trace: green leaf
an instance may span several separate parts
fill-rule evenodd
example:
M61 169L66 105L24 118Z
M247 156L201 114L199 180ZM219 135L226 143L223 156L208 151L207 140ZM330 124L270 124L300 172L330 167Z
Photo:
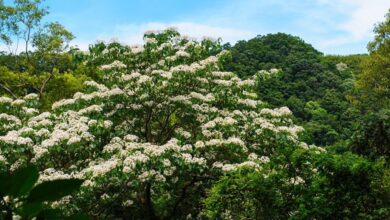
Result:
M63 215L62 214L61 210L57 209L44 209L46 210L42 210L37 217L38 220L41 219L49 220L52 219L64 219Z
M10 174L1 174L0 177L1 181L0 186L0 192L5 195L10 195L16 197L28 194L38 179L39 178L39 174L36 166L32 165L30 166L24 167L17 170L14 173Z
M68 220L89 220L90 218L86 215L82 213L78 213L76 214L75 214L71 216L70 216L67 218L64 219Z
M66 217L63 215L61 210L57 209L46 209L39 213L37 220L38 219L42 219L49 220L53 219L54 220L62 219L67 220L87 220L91 219L86 215L81 213L79 213Z
M59 199L67 195L71 194L71 193L79 188L83 182L83 180L77 179L65 179L63 180L57 180L44 182L36 186L31 192L27 199L28 201L33 202L54 201Z
M39 214L43 207L42 203L38 202L34 203L24 203L21 208L19 212L17 213L23 217L30 218L32 218L38 215Z
M10 180L10 174L6 173L0 173L0 194L2 195L6 195L9 188L12 184Z

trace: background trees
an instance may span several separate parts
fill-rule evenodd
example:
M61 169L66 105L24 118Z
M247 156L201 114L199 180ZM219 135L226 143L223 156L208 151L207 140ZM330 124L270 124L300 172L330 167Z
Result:
M378 219L387 218L389 213L386 207L389 203L387 198L389 194L387 179L381 178L385 171L382 163L373 163L363 158L350 153L340 154L311 154L307 152L302 154L295 152L291 157L291 163L299 167L300 171L308 175L303 184L300 179L290 180L296 184L287 185L282 181L286 173L276 172L270 175L266 175L252 169L242 169L228 174L215 184L205 202L206 207L204 213L211 219L224 219L228 218L239 219L307 219L315 218L322 219L336 218L367 219ZM310 159L314 167L301 165L302 158ZM316 172L314 176L309 177L311 172Z
M83 67L78 70L82 61L79 59L82 53L76 49L69 48L70 41L74 39L74 35L58 22L53 22L46 24L42 24L43 17L49 13L42 0L15 0L11 5L5 5L3 1L0 2L1 28L0 34L3 42L9 49L9 51L4 51L0 59L0 68L2 72L0 76L0 94L7 95L12 97L23 96L32 92L39 94L41 102L41 109L45 109L50 107L52 103L60 99L70 96L81 89L83 82L88 79L89 71ZM17 53L20 51L19 41L24 40L24 52ZM59 94L58 89L62 90Z
M34 31L39 25L42 19L48 12L42 5L42 0L14 0L13 5L7 6L4 5L4 1L1 1L0 5L2 5L0 8L3 19L2 20L2 29L3 39L6 44L11 47L13 46L17 47L14 49L15 54L18 49L20 39L23 39L25 43L25 54L28 60L29 51L28 48L30 43L31 37ZM12 45L15 43L17 45Z
M4 5L4 1L2 0L0 2L0 39L2 42L8 46L13 43L12 42L11 35L17 32L17 26L15 22L14 15L15 17L15 8L8 6Z
M260 36L248 41L241 41L229 49L232 54L232 60L225 65L226 69L236 72L243 77L251 76L264 69L276 68L281 70L276 74L259 78L259 86L257 90L258 95L274 107L287 106L294 112L298 122L304 126L308 135L306 141L324 146L333 144L346 139L352 134L352 120L342 120L347 117L356 118L358 111L349 98L354 94L354 79L360 70L360 61L364 56L356 55L348 57L336 56L324 56L310 45L299 38L286 34L279 33ZM315 103L322 112L320 117L318 110L314 115L313 109L308 107Z
M386 16L386 20L381 23L377 24L374 30L375 36L374 40L368 44L368 50L370 54L369 58L363 63L363 70L357 84L362 91L361 97L362 96L361 104L369 110L377 110L383 108L387 108L390 106L389 99L390 71L389 62L390 64L390 39L389 35L390 31L390 12L388 12Z
M236 72L241 77L245 77L253 75L260 70L275 68L288 69L295 63L301 60L309 61L318 59L321 53L298 37L283 33L279 33L275 34L269 34L264 36L260 35L248 41L240 41L231 48L232 58L232 62L229 62L226 66L227 70Z
M357 98L359 106L365 115L363 118L353 139L352 146L355 151L361 154L370 156L376 158L383 156L389 161L389 135L388 133L390 124L389 117L390 101L389 103L390 75L390 12L388 12L383 22L376 25L374 30L375 36L374 40L368 44L369 56L363 64L362 68L362 72L357 81L357 87L359 91Z

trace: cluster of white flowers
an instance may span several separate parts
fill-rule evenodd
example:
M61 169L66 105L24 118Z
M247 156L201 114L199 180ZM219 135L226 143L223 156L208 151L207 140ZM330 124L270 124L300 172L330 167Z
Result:
M144 42L147 43L152 44L156 44L157 42L158 41L154 38L150 37L144 37Z
M0 103L3 104L8 104L12 103L13 99L6 97L0 97Z
M289 182L293 184L294 185L298 185L306 183L304 182L306 181L299 176L294 177L296 178L291 178Z
M95 162L89 165L89 167L84 169L80 172L81 176L87 177L90 176L94 177L103 175L107 173L116 168L116 167L118 163L119 162L117 158L113 157L108 160L101 161L99 164L99 162Z
M14 100L11 104L11 105L16 106L21 106L25 104L27 102L25 100L21 99L18 99Z
M0 152L0 162L2 163L6 163L7 162L5 157L3 155L2 156Z
M40 173L40 175L38 181L38 183L55 180L62 179L66 179L77 178L81 177L79 175L75 173L67 174L62 171L59 171L53 168L49 168Z
M52 114L48 112L44 112L37 116L33 117L30 118L27 124L28 126L32 128L47 127L52 125L52 121L49 119L51 115Z
M240 99L239 98L238 103L248 107L255 108L256 108L256 107L258 103L258 101L257 100L247 99Z
M338 71L345 71L348 67L348 65L342 62L341 62L337 64L336 63L336 67Z
M144 47L141 45L135 45L131 47L130 46L130 50L135 54L142 53L144 51Z
M227 87L231 86L233 83L232 81L228 80L215 79L215 80L212 81L215 83L215 84Z
M187 58L191 56L189 53L183 50L179 50L172 56L166 57L165 60L168 61L175 61L180 58ZM161 62L160 64L162 64Z
M235 76L234 73L230 72L223 72L219 71L215 71L211 73L212 75L213 76L219 78L231 78Z
M1 125L3 128L4 129L8 129L16 127L21 125L21 122L19 118L12 115L7 114L5 113L1 113L0 115L0 119Z
M55 109L57 109L61 107L69 105L74 104L76 100L74 99L66 99L62 100L55 102L52 106L53 111Z
M214 96L212 95L214 94L210 94L204 95L196 92L192 92L188 95L193 98L198 99L205 102L211 102L215 100Z
M203 125L202 126L203 129L206 130L211 128L211 129L215 127L217 125L228 126L237 124L237 120L234 119L234 118L227 116L229 117L217 117L214 119L210 121L209 121Z
M272 68L268 71L264 70L262 70L258 71L258 74L262 76L268 76L279 73L280 72L282 71L280 69Z
M3 142L10 145L32 145L33 143L32 139L27 137L20 136L18 132L16 131L9 131L6 135L0 136L0 142Z
M85 86L97 89L97 91L103 92L108 91L108 88L104 85L98 83L94 81L85 81L84 84ZM77 96L78 93L77 93L73 96Z
M133 72L130 74L126 74L122 75L122 80L124 81L128 81L133 79L138 78L142 75L141 74L137 72Z
M176 128L176 133L180 136L185 137L183 138L187 139L191 138L191 133L187 131L186 131L182 128L178 128L177 130Z
M262 109L260 113L264 115L270 115L274 117L283 117L291 115L293 113L288 109L290 108L284 107L280 107L282 108L272 109L266 109L268 108Z
M36 100L40 97L38 95L34 93L29 93L31 94L27 94L26 97L25 95L23 99L26 100Z
M175 54L176 57L190 57L191 55L187 52L182 50L178 50Z
M120 61L116 60L114 61L110 64L106 65L103 65L99 68L102 70L108 70L116 68L120 69L121 68L126 68L127 66Z
M228 172L239 169L239 168L244 167L252 167L258 169L260 169L260 165L255 162L251 161L245 161L245 162L234 164L224 164L220 167L224 172ZM217 166L214 167L218 168Z

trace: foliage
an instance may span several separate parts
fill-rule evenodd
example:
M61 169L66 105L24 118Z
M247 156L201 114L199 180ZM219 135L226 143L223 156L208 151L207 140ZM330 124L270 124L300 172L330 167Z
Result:
M390 58L390 10L386 16L386 20L376 26L374 30L375 36L374 40L368 44L368 48L370 55L368 59L363 64L363 71L357 83L360 90L362 90L360 101L361 105L367 110L372 110L377 111L382 108L388 108L390 105L390 66L389 68Z
M40 109L49 109L52 103L66 97L72 96L75 92L80 91L83 85L83 82L89 79L86 75L69 72L59 73L55 68L53 72L47 72L35 75L28 73L29 72L18 73L11 71L4 67L0 67L1 74L0 77L0 82L1 94L3 94L14 98L26 95L33 92L38 94L40 98Z
M14 0L14 17L11 21L11 25L15 26L13 34L10 36L14 35L17 39L24 39L25 43L25 53L28 60L29 51L28 49L32 34L34 30L40 23L42 19L48 12L42 5L42 0Z
M303 60L311 62L313 60L317 60L321 54L310 45L305 43L302 39L283 33L279 33L275 34L269 34L264 36L260 35L248 41L240 41L231 48L232 58L232 62L226 63L226 70L233 71L241 77L249 77L260 70L275 68L283 68L281 69L289 68L294 64Z
M48 108L56 101L69 97L81 89L83 82L89 78L85 68L77 57L80 53L73 49L69 51L69 43L74 37L72 33L67 30L59 22L54 22L41 26L41 21L48 12L41 0L16 0L5 6L3 1L0 2L1 30L0 37L9 49L8 53L3 52L0 57L0 95L6 95L14 98L23 96L33 92L39 95L41 104L40 109L44 110ZM19 39L24 39L26 44L24 53L18 53ZM28 48L31 43L35 51L30 51Z
M343 56L324 56L310 45L298 38L290 35L278 33L257 37L248 41L241 41L231 48L232 60L224 65L226 69L232 70L244 78L260 72L263 69L272 69L274 73L258 79L258 85L257 92L259 96L273 107L287 106L293 111L298 123L304 127L307 133L305 141L321 146L331 145L344 140L352 135L353 121L359 116L359 112L352 103L354 94L354 77L360 70L360 62L366 57L363 55ZM318 112L314 114L307 107L311 102L315 102L321 110L321 116Z
M368 49L370 53L367 59L363 62L361 75L358 76L357 85L358 92L355 97L357 104L362 111L364 116L358 125L357 130L352 139L351 144L351 148L356 152L360 154L365 155L373 159L384 157L388 163L389 159L389 132L390 124L389 117L390 101L389 97L390 79L390 40L389 36L390 30L390 10L386 15L385 21L376 25L374 29L375 36L373 41L368 44Z
M285 184L284 179L288 179L287 172L274 172L270 174L265 170L257 171L250 168L245 168L232 172L222 178L213 187L205 202L205 215L211 219L329 219L333 218L340 219L385 219L389 214L389 203L388 196L390 192L384 182L380 182L384 167L382 162L370 162L365 159L349 153L340 155L330 154L318 154L310 152L302 152L298 150L289 156L293 165L299 169L303 179L290 179L296 183L291 186ZM301 163L310 159L310 164ZM386 190L387 194L380 194Z
M69 46L69 42L74 38L73 34L66 30L62 25L57 22L53 23L51 23L45 26L45 28L36 33L33 38L33 46L35 46L38 51L42 53L54 53L58 54L65 51Z
M11 34L16 32L17 28L17 27L14 21L13 22L13 17L15 13L15 8L4 5L4 0L1 0L0 3L0 40L6 44L6 45L10 45L12 43Z
M390 148L389 150L390 142L390 109L383 109L376 113L370 113L365 116L362 121L352 139L351 147L356 153L369 156L372 158L376 159L382 156L388 161L390 160Z
M39 174L36 166L31 165L26 167L21 167L11 173L5 172L0 173L0 197L2 198L0 202L0 219L12 219L16 218L31 219L37 218L40 219L51 219L55 218L70 219L88 219L88 218L79 214L68 217L61 215L60 211L51 208L46 205L46 203L58 200L70 194L78 189L83 181L78 179L55 180L49 181L39 181Z

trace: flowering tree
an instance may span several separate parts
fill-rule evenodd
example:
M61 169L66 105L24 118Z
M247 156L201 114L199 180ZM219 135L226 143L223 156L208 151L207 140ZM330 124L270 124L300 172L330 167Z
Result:
M293 186L305 183L304 174L284 158L296 150L322 152L321 148L307 145L299 140L299 133L303 128L293 125L289 108L267 109L267 104L260 101L255 92L256 77L269 73L262 71L252 79L242 80L233 73L219 71L221 63L230 56L222 48L219 42L209 39L197 41L181 36L173 28L162 31L145 33L145 45L127 47L116 43L95 45L87 57L87 65L100 65L99 73L103 79L101 83L86 81L84 90L75 94L73 98L62 100L53 104L51 112L40 113L36 109L38 96L33 94L20 99L0 98L0 169L12 169L30 163L36 164L41 171L40 181L75 177L86 179L79 193L51 205L55 207L63 208L70 212L82 210L97 218L123 217L130 218L168 219L199 215L207 191L219 178L227 173L248 167L259 171L266 167L265 175L284 170L290 171L284 176L286 184Z

